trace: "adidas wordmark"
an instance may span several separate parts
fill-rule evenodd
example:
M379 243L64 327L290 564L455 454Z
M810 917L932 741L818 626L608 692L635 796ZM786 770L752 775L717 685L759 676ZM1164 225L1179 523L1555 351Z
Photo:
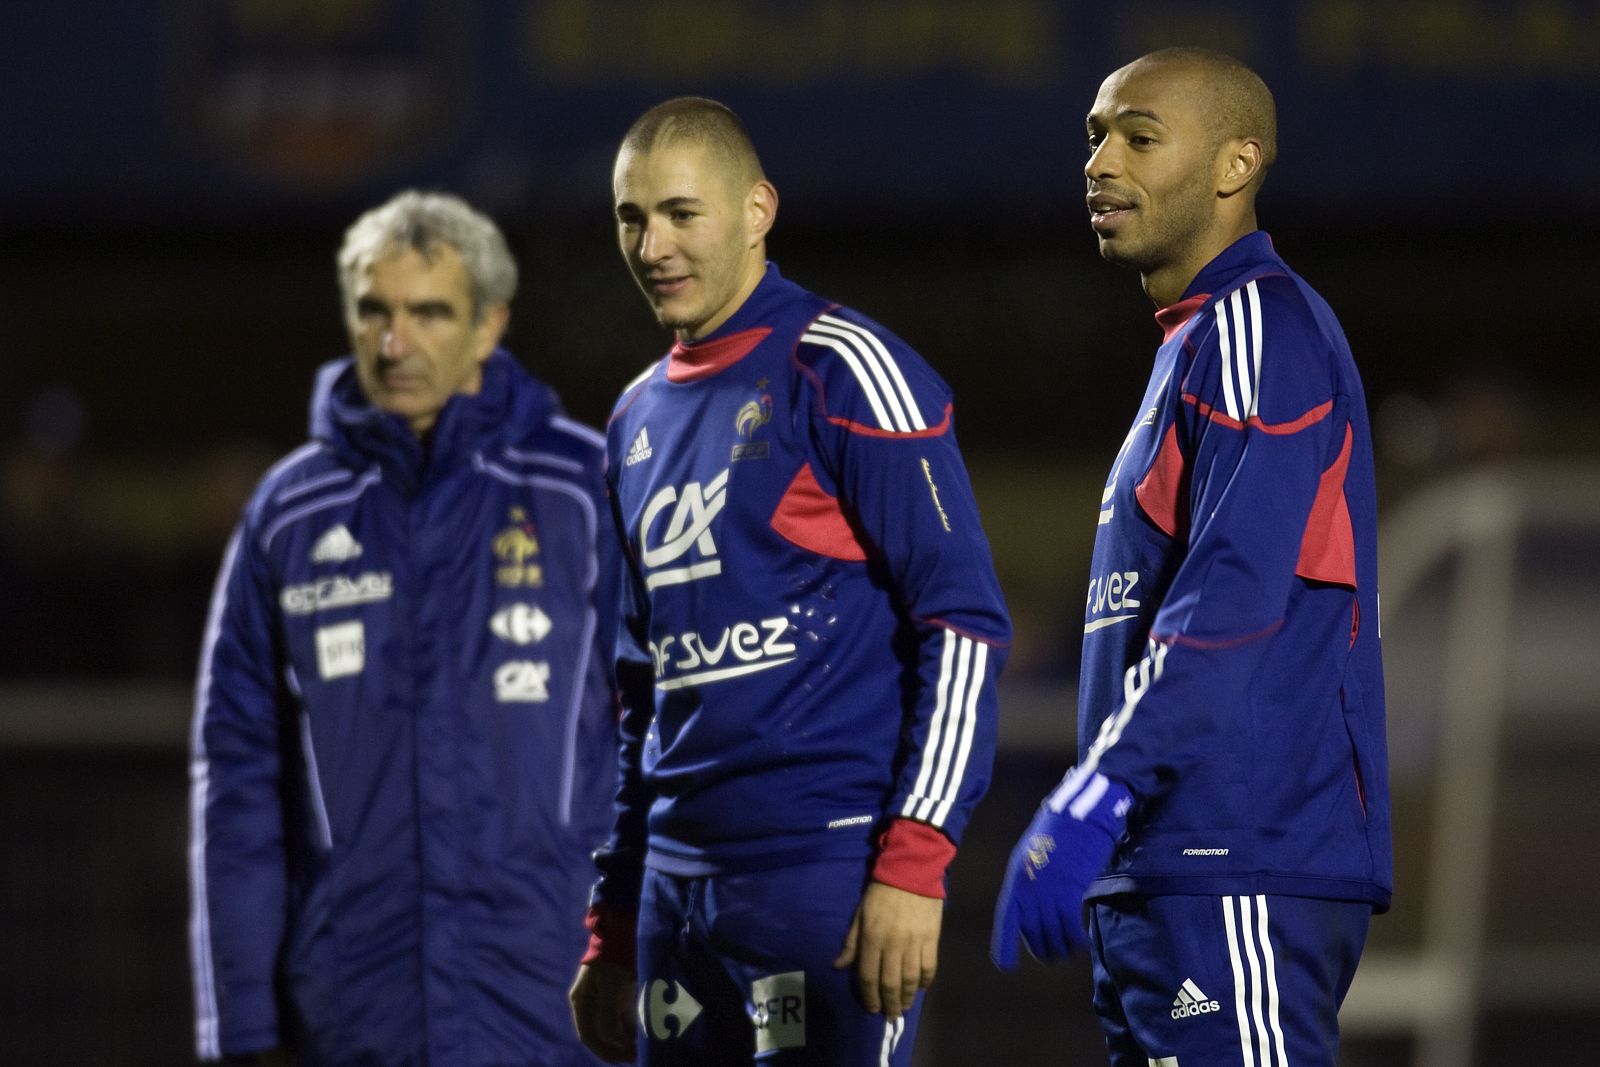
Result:
M1172 1019L1183 1019L1220 1010L1218 1001L1208 998L1190 978L1184 981L1174 1001L1171 1015Z

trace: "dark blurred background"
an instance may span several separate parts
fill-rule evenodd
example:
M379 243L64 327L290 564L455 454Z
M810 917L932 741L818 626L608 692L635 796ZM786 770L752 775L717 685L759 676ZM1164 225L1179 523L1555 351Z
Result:
M1094 4L1040 0L676 0L126 0L118 5L20 0L0 46L0 654L0 1062L174 1065L190 1057L185 873L187 704L207 595L222 545L256 477L302 439L313 368L345 351L332 254L355 215L408 185L457 191L502 222L524 273L508 344L586 423L602 424L618 389L666 346L618 258L609 223L610 154L636 113L671 94L712 94L742 113L783 200L770 252L792 279L865 311L917 346L956 388L958 427L1016 624L995 782L955 868L942 971L918 1048L919 1065L1102 1063L1083 962L1001 978L984 957L990 910L1006 852L1042 794L1071 762L1080 606L1100 488L1160 340L1136 278L1099 261L1083 210L1084 114L1103 75L1149 49L1182 42L1233 51L1275 88L1283 134L1260 214L1281 252L1336 308L1362 369L1374 418L1385 514L1385 618L1400 880L1394 913L1374 923L1370 986L1351 994L1345 1064L1589 1062L1600 1038L1600 928L1586 902L1595 884L1593 809L1599 760L1600 434L1588 409L1600 380L1590 304L1600 281L1600 4L1554 0L1327 0Z

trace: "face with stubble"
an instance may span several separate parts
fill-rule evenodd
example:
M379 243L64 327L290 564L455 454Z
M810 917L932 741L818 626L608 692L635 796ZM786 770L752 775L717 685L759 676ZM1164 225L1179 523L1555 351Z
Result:
M1085 166L1089 215L1103 258L1113 263L1134 268L1147 278L1169 272L1191 278L1214 255L1219 206L1218 181L1225 157L1204 107L1205 94L1199 93L1181 65L1138 62L1113 73L1102 85L1086 121L1090 156Z
M619 245L630 270L660 322L683 340L691 341L706 336L733 315L756 286L765 271L764 238L776 207L776 194L764 179L746 188L709 148L691 141L659 145L648 150L623 149L617 158L614 175L615 215Z

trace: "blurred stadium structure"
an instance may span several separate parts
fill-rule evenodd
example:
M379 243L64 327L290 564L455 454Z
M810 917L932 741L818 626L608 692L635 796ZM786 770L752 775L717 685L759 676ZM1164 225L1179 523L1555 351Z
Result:
M1411 499L1385 522L1382 550L1386 668L1395 779L1410 802L1397 810L1397 840L1414 846L1400 861L1413 874L1359 971L1341 1016L1347 1036L1408 1032L1416 1037L1415 1067L1472 1064L1480 1016L1509 1010L1570 1012L1593 1019L1600 1010L1600 923L1591 904L1598 863L1581 822L1600 799L1600 661L1594 644L1600 618L1600 464L1488 467L1439 482ZM1551 828L1566 818L1579 827L1568 849L1547 849ZM1526 1052L1536 1062L1581 1061L1576 1046L1567 1054ZM1380 935L1404 929L1404 940Z
M790 277L866 310L918 346L955 386L961 435L1019 635L1005 682L1001 762L955 871L945 956L918 1061L924 1066L1098 1061L1085 966L996 975L985 956L990 907L1014 833L1071 758L1080 594L1104 468L1125 428L1157 336L1134 278L1099 263L1081 213L1081 117L1103 73L1151 47L1180 42L1222 46L1256 65L1279 93L1284 151L1263 196L1263 225L1341 315L1366 380L1379 448L1399 887L1348 1009L1348 1067L1588 1061L1600 1043L1591 817L1600 788L1600 529L1575 517L1600 488L1592 316L1600 232L1600 53L1600 6L1586 0L1204 0L1098 5L1066 0L792 0L786 3L618 0L135 0L117 5L26 4L0 44L0 124L14 148L0 172L0 801L0 1061L172 1065L189 1055L183 859L188 691L209 584L227 531L256 476L300 439L313 368L344 349L331 259L341 229L359 211L403 185L449 187L498 214L525 269L509 345L589 423L601 422L618 387L664 346L610 246L608 188L612 143L638 110L678 91L722 96L746 116L784 201L773 254Z

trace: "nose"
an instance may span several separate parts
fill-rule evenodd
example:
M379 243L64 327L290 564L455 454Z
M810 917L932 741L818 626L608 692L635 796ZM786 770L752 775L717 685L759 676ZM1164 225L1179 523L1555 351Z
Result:
M645 222L639 240L639 258L645 266L652 266L669 258L672 252L670 238L664 225L655 220Z
M380 335L380 354L384 359L397 360L404 358L410 346L410 339L400 320L391 320Z
M1120 173L1122 160L1120 150L1116 148L1114 138L1106 135L1094 150L1085 165L1084 172L1089 179L1098 179L1114 177Z

